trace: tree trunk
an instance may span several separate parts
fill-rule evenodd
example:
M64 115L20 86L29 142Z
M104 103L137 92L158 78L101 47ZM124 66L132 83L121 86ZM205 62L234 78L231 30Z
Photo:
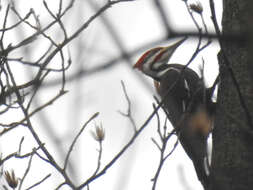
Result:
M221 51L218 56L220 67L220 83L218 91L218 100L217 111L213 134L213 150L210 183L210 190L253 190L253 126L250 126L249 117L247 118L245 109L242 105L240 99L230 72L227 66L229 63L234 73L234 75L238 83L249 113L252 119L253 113L253 97L252 64L251 57L253 53L250 49L249 43L244 43L224 42L224 47ZM223 10L222 29L224 35L233 33L240 34L252 34L251 30L252 21L251 16L253 9L251 9L252 0L223 0ZM224 55L228 58L228 62L224 59Z

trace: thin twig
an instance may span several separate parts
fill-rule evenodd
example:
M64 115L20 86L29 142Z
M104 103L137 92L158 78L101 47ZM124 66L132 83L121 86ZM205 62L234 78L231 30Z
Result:
M37 113L42 110L43 110L50 105L51 105L58 99L66 93L68 92L66 90L65 92L59 91L59 93L54 97L50 100L42 105L38 107L29 113L28 112L28 117L30 118ZM3 126L10 126L10 128L6 129L0 133L0 135L2 135L12 130L20 125L27 120L26 119L26 118L23 119L17 122L15 122L8 124L0 124Z
M161 132L160 116L159 116L158 112L156 112L157 124L157 131L160 138L161 140L163 136ZM153 102L153 109L157 108L156 107L156 106ZM159 103L158 99L156 99L156 97L154 98L158 101L156 102Z
M99 112L98 112L94 114L85 122L85 123L82 127L79 132L74 139L68 150L68 152L64 162L64 165L63 170L66 170L67 169L67 165L69 160L70 155L76 142L86 127L87 125L99 115Z
M23 19L22 17L17 23L12 25L12 26L4 28L5 29L0 29L0 32L11 30L15 28L21 24L22 23L29 18L32 12L30 10Z
M28 164L28 165L23 176L20 181L19 188L19 190L21 190L23 183L26 177L27 176L29 171L30 171L32 160L34 154L33 153L30 157Z
M23 136L20 141L18 150L18 154L21 154L21 150L24 139L24 136Z
M28 111L25 108L23 104L23 100L21 95L19 91L15 89L15 93L17 97L18 101L18 103L22 111L25 118L26 118L27 126L33 137L38 144L41 148L41 149L46 156L49 161L49 162L64 178L69 185L74 188L75 187L73 183L69 177L65 172L65 171L61 169L61 168L55 160L51 153L48 150L43 144L40 138L37 133L36 133L29 117ZM8 63L7 61L6 63L6 67L12 83L15 88L17 86L12 72Z
M99 170L101 165L102 152L103 150L102 141L98 141L99 143L99 148L98 153L99 151L97 161L97 166L92 176L95 176Z
M126 99L128 104L128 108L126 113L124 113L120 111L119 112L120 114L128 118L130 121L133 127L134 132L138 131L137 130L137 128L134 120L132 115L131 108L131 102L129 97L127 93L125 85L123 81L121 81L122 88L125 96L125 100Z
M152 186L152 190L155 190L159 175L164 164L166 160L174 151L177 145L178 139L174 145L173 149L170 152L170 153L165 156L165 152L167 145L168 141L170 138L174 133L174 129L168 134L170 135L166 136L163 140L162 138L162 145L161 149L160 146L156 144L159 148L160 152L160 159L157 170L156 171L154 178L152 178L153 185Z
M1 50L4 50L3 40L4 36L6 30L5 30L7 22L8 12L9 14L10 5L8 4L5 14L4 18L3 27L3 31L1 36L0 41Z
M35 187L36 187L42 183L46 180L52 175L50 174L49 174L42 179L36 183L26 189L27 190L29 190Z
M198 34L200 34L202 30L201 28L194 17L191 10L190 9L189 5L188 4L187 0L183 0L184 2L189 15L190 15L191 18L198 31Z

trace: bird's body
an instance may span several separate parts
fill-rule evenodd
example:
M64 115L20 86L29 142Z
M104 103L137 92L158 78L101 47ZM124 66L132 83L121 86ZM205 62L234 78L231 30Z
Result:
M179 140L185 151L190 158L193 162L198 177L203 183L207 183L207 175L209 172L209 168L208 164L206 146L207 148L207 139L212 127L212 116L207 112L204 97L205 89L202 81L194 71L189 68L183 66L178 64L168 64L168 67L172 67L160 78L159 85L157 90L164 102L163 106L167 112L168 116L178 135Z
M167 67L169 68L166 73L162 76L158 82L159 82L159 87L157 87L157 91L161 98L164 98L164 103L165 107L173 107L174 111L169 113L172 115L171 118L173 124L176 125L180 119L183 112L185 112L191 99L192 99L193 94L197 91L199 79L198 75L190 69L186 67L185 70L183 65L175 64L168 64ZM166 91L170 91L169 93Z
M213 93L213 86L212 89L205 88L203 81L192 69L179 64L169 64L167 63L175 50L186 39L184 39L171 46L154 48L148 51L138 60L134 67L137 68L147 75L154 79L155 83L155 87L163 102L163 106L168 116L178 135L179 140L187 154L193 162L198 178L205 187L208 183L208 178L209 172L208 167L206 145L207 147L207 138L211 130L213 117L215 108L215 104L210 100Z

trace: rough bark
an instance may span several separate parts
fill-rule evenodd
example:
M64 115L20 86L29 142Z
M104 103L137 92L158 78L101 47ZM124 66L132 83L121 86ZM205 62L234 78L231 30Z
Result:
M253 189L253 126L250 127L245 111L242 106L230 72L226 64L229 64L234 72L247 107L252 119L253 113L253 96L252 65L251 57L253 53L249 45L250 43L239 43L225 42L224 47L219 54L220 74L221 81L218 91L218 99L217 116L215 121L215 125L213 133L213 146L212 167L210 187L211 190L249 190ZM240 34L251 34L252 20L250 19L250 15L253 10L251 7L251 0L223 0L223 11L222 30L225 35L233 32ZM224 55L226 55L230 63L225 63ZM250 37L248 41L250 42Z

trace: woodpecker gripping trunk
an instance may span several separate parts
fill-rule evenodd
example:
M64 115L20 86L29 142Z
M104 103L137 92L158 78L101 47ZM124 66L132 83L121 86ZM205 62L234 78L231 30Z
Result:
M134 66L134 68L137 68L146 75L154 79L154 84L157 91L163 101L163 107L168 117L176 131L180 142L188 156L192 161L199 179L205 188L208 186L208 182L209 168L207 156L207 138L211 130L213 116L215 111L215 103L211 100L214 89L214 87L209 89L205 88L203 81L199 77L192 69L179 64L167 64L170 58L179 45L185 41L186 38L171 46L165 47L158 47L150 50L143 54Z

